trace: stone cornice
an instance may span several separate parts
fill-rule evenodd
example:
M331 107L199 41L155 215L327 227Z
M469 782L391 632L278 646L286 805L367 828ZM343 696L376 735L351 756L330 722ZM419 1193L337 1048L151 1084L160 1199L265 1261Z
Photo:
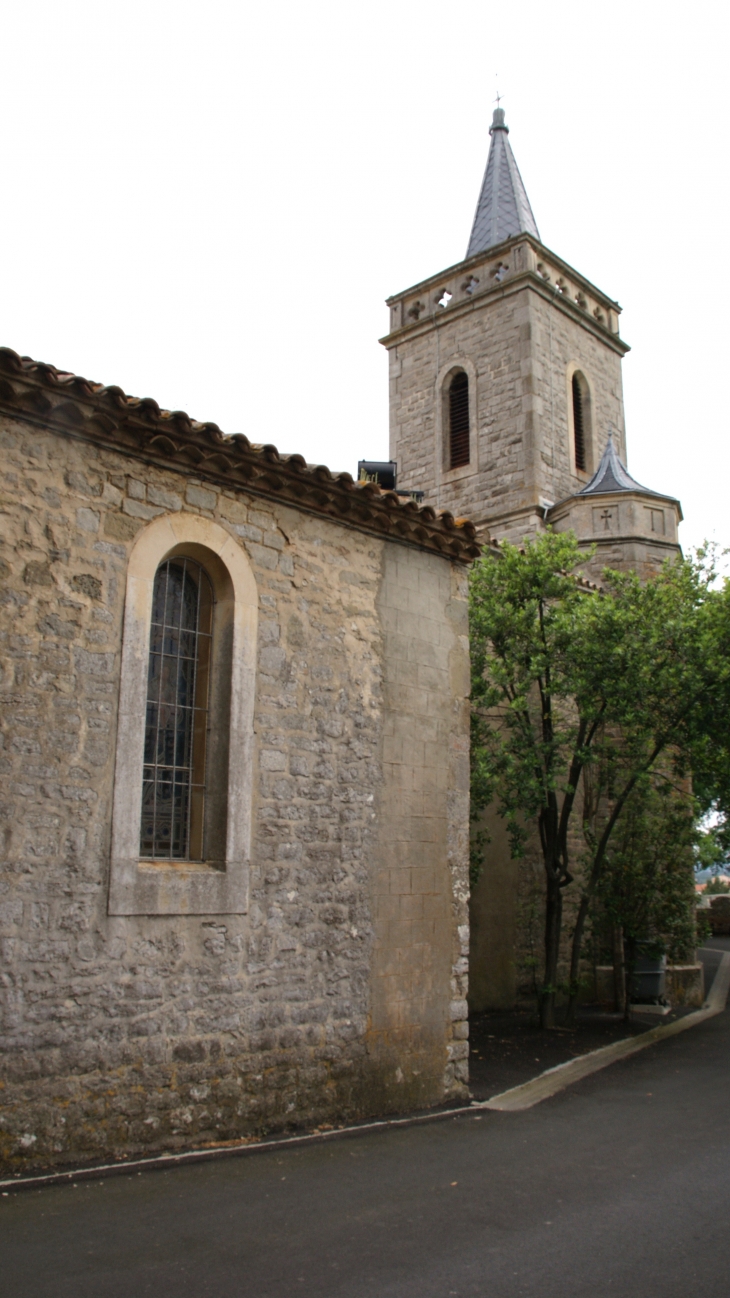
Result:
M162 410L152 398L131 398L118 387L107 387L18 355L9 348L0 348L0 411L14 419L78 438L172 471L207 479L231 490L242 490L287 504L382 538L412 545L461 562L469 562L481 553L473 523L399 497L372 484L357 484L349 473L332 474L326 466L309 466L301 455L280 455L275 445L253 445L244 434L224 435L216 424L195 422L186 413Z
M577 538L578 545L583 548L594 547L598 549L609 548L630 543L635 544L648 545L655 548L663 549L673 553L681 552L681 544L677 541L668 541L653 535L646 535L617 533L581 538Z
M633 490L598 492L593 492L588 495L577 493L558 501L549 508L547 518L550 523L566 516L577 503L581 505L590 505L594 502L605 504L613 502L617 503L627 499L638 499L644 502L648 507L655 506L659 501L676 507L679 522L683 521L683 515L679 499L665 494L647 490Z

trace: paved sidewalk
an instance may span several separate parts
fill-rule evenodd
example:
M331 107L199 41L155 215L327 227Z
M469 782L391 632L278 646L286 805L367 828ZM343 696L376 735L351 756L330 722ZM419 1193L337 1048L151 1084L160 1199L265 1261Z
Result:
M612 1294L627 1298L724 1298L730 1289L726 1231L730 1210L730 1114L727 1101L730 1058L730 1012L620 1062L527 1112L470 1115L412 1127L141 1175L12 1194L0 1201L0 1251L4 1291L19 1298L118 1298L142 1295L176 1298L456 1298L598 1298ZM730 941L717 939L707 945L729 951Z
M470 1018L470 1089L475 1100L486 1100L510 1088L524 1084L541 1072L626 1038L637 1036L692 1014L695 1007L679 1007L660 1017L634 1006L628 1024L622 1014L609 1013L594 1006L581 1006L578 1011L578 1024L575 1030L566 1030L561 1024L556 1032L546 1033L540 1030L537 1014L533 1011L486 1012ZM709 992L722 952L703 949L699 954L705 966L705 995Z

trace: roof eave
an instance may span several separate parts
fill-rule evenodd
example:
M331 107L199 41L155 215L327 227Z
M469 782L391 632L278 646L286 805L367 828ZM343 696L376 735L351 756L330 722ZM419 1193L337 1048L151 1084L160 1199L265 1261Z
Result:
M274 445L254 446L244 434L225 435L216 424L195 422L184 412L163 411L154 400L130 397L117 387L107 387L18 355L12 349L0 347L0 410L13 419L94 444L174 472L213 481L230 490L240 490L300 508L352 528L467 563L481 552L474 525L445 511L438 512L369 484L357 484L349 473L332 474L326 466L309 467L301 455L280 455Z

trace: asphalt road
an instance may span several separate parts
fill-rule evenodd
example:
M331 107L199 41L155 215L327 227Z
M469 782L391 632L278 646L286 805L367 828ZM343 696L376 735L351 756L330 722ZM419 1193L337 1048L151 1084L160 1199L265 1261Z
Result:
M516 1114L488 1112L293 1149L250 1155L171 1170L23 1192L0 1199L0 1272L3 1292L16 1298L169 1298L305 1298L598 1298L613 1294L626 1298L726 1298L730 1291L730 1010L715 1018L599 1073L529 1111ZM714 947L730 950L730 941L715 940Z

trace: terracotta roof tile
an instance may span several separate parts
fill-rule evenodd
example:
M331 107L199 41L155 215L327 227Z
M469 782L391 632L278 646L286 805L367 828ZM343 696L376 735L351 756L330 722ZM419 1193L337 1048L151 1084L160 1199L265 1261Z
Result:
M240 489L297 506L355 528L432 551L465 563L482 553L473 523L400 497L371 483L356 483L348 472L334 475L326 466L310 466L300 454L282 455L273 444L252 444L244 434L225 435L215 423L195 422L184 412L163 410L153 399L130 397L119 387L99 384L15 353L11 348L0 348L0 409L10 416L96 443L180 472L191 473L230 489Z

